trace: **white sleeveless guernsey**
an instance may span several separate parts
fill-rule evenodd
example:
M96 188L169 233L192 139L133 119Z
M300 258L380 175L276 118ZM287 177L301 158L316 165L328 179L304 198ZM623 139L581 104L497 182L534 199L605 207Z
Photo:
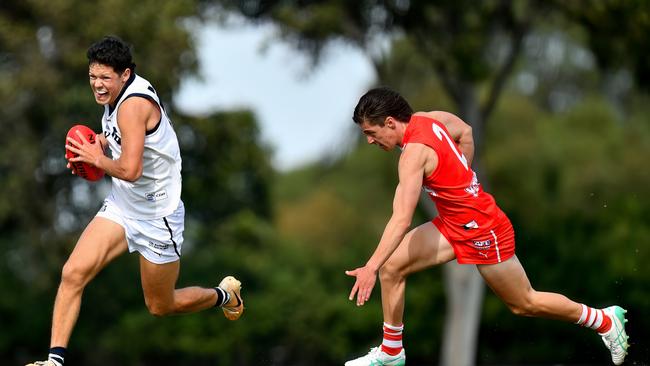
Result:
M154 89L148 81L133 73L119 94L114 109L106 104L102 120L102 130L107 140L114 160L119 158L121 154L121 133L118 122L118 111L121 104L130 97L140 97L148 99L156 103L160 110L161 118L155 128L146 132L144 144L142 176L134 182L130 182L112 177L112 195L116 204L127 218L140 219L154 219L168 216L178 208L180 202L181 188L181 160L178 140L170 120L166 114ZM123 123L131 123L129 120Z

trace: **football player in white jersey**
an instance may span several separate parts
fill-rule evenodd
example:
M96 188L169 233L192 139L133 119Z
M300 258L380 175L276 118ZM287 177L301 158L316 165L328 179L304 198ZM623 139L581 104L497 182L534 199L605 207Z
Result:
M79 155L68 162L80 161L96 166L112 177L112 189L98 213L86 227L64 266L54 305L49 355L48 360L35 362L28 365L63 366L67 346L79 313L83 289L109 262L127 251L139 253L141 280L147 308L155 316L194 312L214 307L221 307L227 319L237 320L243 312L243 303L240 293L241 283L232 276L226 276L216 288L191 287L175 289L179 273L184 224L184 206L180 198L181 186L181 160L176 135L155 91L148 81L135 74L130 46L117 37L108 36L90 46L87 52L89 64L89 82L96 102L106 108L101 122L103 133L97 135L97 143L91 143L81 136L82 144L68 138L67 149ZM111 150L111 158L104 153L107 148Z

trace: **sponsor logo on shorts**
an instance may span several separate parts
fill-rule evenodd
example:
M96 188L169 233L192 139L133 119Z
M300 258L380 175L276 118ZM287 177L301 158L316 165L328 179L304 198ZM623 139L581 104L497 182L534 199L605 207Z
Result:
M167 198L167 194L166 190L161 190L161 191L145 193L145 199L148 201L153 202L165 199Z
M489 240L479 241L473 241L474 247L479 250L487 250L490 248L491 244L491 240L487 239Z
M474 244L475 249L477 249L477 253L487 259L489 255L489 250L491 246L492 241L488 239L489 240L477 241L473 241L473 246Z
M170 246L170 244L154 243L156 242L149 241L148 243L149 247L156 249L163 250L167 250Z
M104 200L102 205L99 211L100 212L105 212L107 208L108 202L105 200Z

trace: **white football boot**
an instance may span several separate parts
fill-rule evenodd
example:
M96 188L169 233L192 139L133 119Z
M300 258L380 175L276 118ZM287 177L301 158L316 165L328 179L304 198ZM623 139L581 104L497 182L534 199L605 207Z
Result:
M227 303L222 306L222 309L226 318L230 320L237 320L242 314L244 310L244 306L243 301L241 297L241 282L232 276L226 276L221 282L218 287L228 292L231 299Z
M38 361L24 365L27 366L59 366L50 360L46 360L48 361Z
M610 330L605 333L600 334L604 343L611 353L612 362L616 365L621 365L626 357L628 348L629 348L628 341L629 338L626 333L625 328L625 324L627 321L625 317L626 310L618 306L611 306L602 310L603 312L610 317L612 324Z
M404 349L401 350L400 353L394 356L389 355L382 351L380 347L371 348L368 354L362 357L346 362L344 366L404 366L406 357Z

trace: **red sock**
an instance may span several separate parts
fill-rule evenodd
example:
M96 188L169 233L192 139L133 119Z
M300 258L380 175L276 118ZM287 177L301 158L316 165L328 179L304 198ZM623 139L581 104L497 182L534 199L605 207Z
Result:
M603 311L603 321L600 327L597 328L596 331L601 334L605 333L611 329L612 322L610 317L606 314Z
M576 324L596 330L599 333L604 333L608 331L611 327L611 320L609 316L604 313L602 309L597 309L589 307L581 303L582 307L582 312L581 316Z
M398 326L394 326L384 323L383 326L383 339L381 349L383 352L392 356L399 354L402 351L403 347L402 341L403 325Z

